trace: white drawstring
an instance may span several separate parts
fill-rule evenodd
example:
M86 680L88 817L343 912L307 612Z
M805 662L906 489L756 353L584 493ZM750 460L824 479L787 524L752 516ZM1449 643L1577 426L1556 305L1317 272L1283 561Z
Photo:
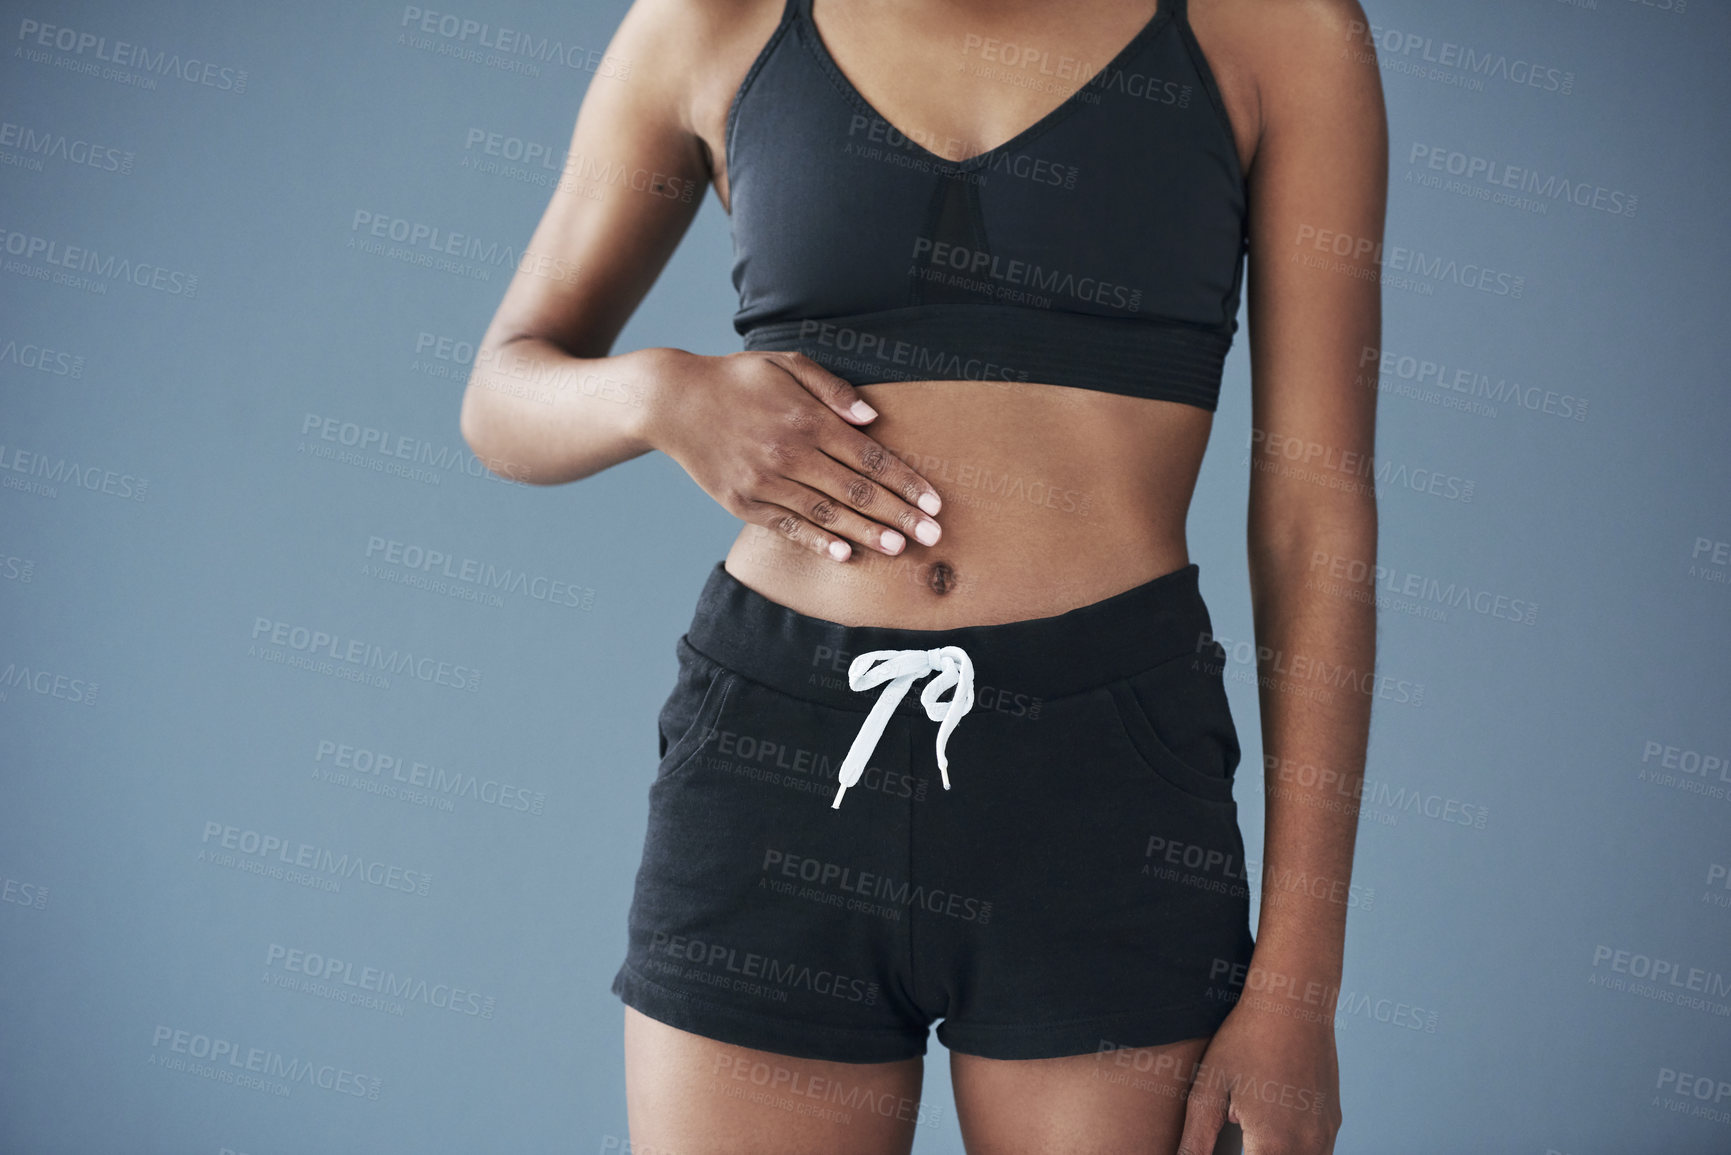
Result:
M855 657L849 668L849 684L855 692L889 681L864 722L838 772L839 786L831 808L839 808L844 792L858 781L893 712L913 682L931 672L938 674L922 689L921 700L930 719L941 722L936 744L937 759L946 791L949 787L945 746L949 735L964 714L970 710L974 702L972 658L960 647L951 645L927 650L882 650L863 653ZM953 685L957 690L947 702L938 701L939 695Z

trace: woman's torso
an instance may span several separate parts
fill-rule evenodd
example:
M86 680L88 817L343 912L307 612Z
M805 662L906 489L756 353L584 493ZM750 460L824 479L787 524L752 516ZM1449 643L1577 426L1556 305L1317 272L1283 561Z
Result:
M838 564L756 525L744 525L724 564L745 585L798 612L839 622L935 629L1049 616L1102 599L1188 564L1184 522L1212 424L1210 410L1173 401L1012 380L887 381L855 386L881 415L862 429L927 478L943 497L941 541L928 547L911 540L895 558L855 543L852 560ZM1050 4L1027 13L964 15L940 5L917 11L895 11L850 0L816 0L811 14L831 58L885 119L937 155L957 159L978 154L1019 134L1065 100L1104 61L1110 60L1150 21L1152 5L1097 2L1083 6ZM741 81L783 13L783 0L751 0L735 41L723 47L693 101L692 119L712 162L718 194L730 204L725 142L728 113ZM1198 34L1232 128L1240 165L1248 173L1254 140L1248 80L1232 65L1231 47L1203 38ZM1042 53L1034 67L986 64L992 41Z

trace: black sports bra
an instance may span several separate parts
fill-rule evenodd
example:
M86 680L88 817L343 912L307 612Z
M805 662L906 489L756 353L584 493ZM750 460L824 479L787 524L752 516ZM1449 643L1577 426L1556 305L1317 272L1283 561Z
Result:
M1214 77L1187 21L1184 0L1161 0L1156 14L1112 60L1060 106L1001 145L956 163L937 155L884 120L844 77L815 31L808 0L788 0L780 22L745 77L729 110L725 139L738 310L733 322L749 350L798 350L853 384L940 379L1021 380L1174 401L1215 410L1224 360L1236 332L1247 236L1245 185L1230 125ZM1074 76L1056 83L1040 63L1006 64L1009 47L971 38L961 65L993 83L1074 86Z

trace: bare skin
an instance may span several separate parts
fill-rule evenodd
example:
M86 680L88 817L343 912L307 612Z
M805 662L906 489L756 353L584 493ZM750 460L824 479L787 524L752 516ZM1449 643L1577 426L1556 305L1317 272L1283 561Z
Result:
M662 450L744 525L725 564L745 584L805 614L850 623L938 629L1050 615L1099 600L1187 564L1184 522L1214 417L1194 406L1050 386L969 381L850 386L794 354L702 356L663 347L611 354L615 338L664 265L697 209L678 189L711 183L726 206L723 131L731 97L779 18L783 0L636 0L607 51L633 63L629 81L595 78L578 117L571 153L656 174L647 192L608 186L601 196L556 192L528 248L581 271L565 277L519 272L487 332L462 408L463 436L496 473L546 485L578 479L652 450ZM1375 392L1359 383L1364 352L1380 346L1380 299L1372 248L1382 240L1388 143L1379 81L1357 0L1190 0L1190 22L1220 86L1250 198L1252 247L1246 298L1254 437L1247 530L1255 632L1267 796L1262 906L1247 994L1215 1036L1135 1052L1130 1083L1103 1080L1098 1057L1010 1063L951 1053L959 1122L971 1153L1136 1150L1205 1155L1242 1125L1246 1152L1326 1155L1342 1122L1331 1014L1342 958L1356 814L1338 804L1362 775L1371 706L1350 688L1319 696L1291 673L1294 659L1367 674L1374 667L1374 608L1312 587L1317 558L1374 563L1377 509L1369 487L1318 483L1316 470L1293 470L1282 446L1320 447L1326 462L1372 453ZM1006 141L1062 101L1082 75L1055 88L982 79L960 68L967 35L992 36L1103 65L1155 12L1150 0L1024 1L816 0L814 18L836 63L884 117L934 152L959 159ZM911 1121L826 1121L727 1094L740 1055L754 1055L808 1078L847 1076L917 1099L921 1064L823 1064L731 1048L626 1011L626 1065L633 1145L663 1153L908 1151ZM1280 768L1304 763L1336 770L1340 786L1305 788ZM1319 231L1368 242L1306 262ZM928 545L914 534L935 519L942 534ZM1290 886L1292 877L1328 880L1320 890ZM942 499L934 519L918 503Z
M760 1152L822 1152L826 1155L905 1155L912 1147L917 1126L937 1118L947 1106L921 1100L924 1060L863 1064L812 1061L723 1044L682 1031L625 1008L627 1099L633 1149L649 1155L756 1155ZM1028 1152L1100 1153L1174 1151L1181 1130L1186 1091L1208 1040L1195 1038L1163 1047L1129 1049L1106 1057L1085 1055L1046 1060L998 1061L951 1053L951 1073L964 1145L974 1155ZM1239 1127L1226 1124L1213 1153L1236 1155L1243 1139ZM1019 1098L1039 1104L1036 1112L1004 1110L1005 1099Z

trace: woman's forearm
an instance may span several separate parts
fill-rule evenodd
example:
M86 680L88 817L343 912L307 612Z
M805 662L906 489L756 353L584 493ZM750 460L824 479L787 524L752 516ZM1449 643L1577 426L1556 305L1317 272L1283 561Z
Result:
M477 354L462 402L460 425L462 435L480 460L496 474L532 484L550 485L578 480L649 451L652 413L667 397L679 363L693 355L672 348L652 347L617 355L591 358L574 357L544 338L524 337L496 345L484 343Z
M1279 543L1253 542L1250 560L1263 742L1266 809L1261 904L1253 969L1265 970L1253 992L1284 991L1331 1018L1342 970L1350 881L1374 686L1375 626L1374 582L1349 577L1374 571L1377 523L1373 498L1367 498L1357 513L1323 527L1287 533Z

